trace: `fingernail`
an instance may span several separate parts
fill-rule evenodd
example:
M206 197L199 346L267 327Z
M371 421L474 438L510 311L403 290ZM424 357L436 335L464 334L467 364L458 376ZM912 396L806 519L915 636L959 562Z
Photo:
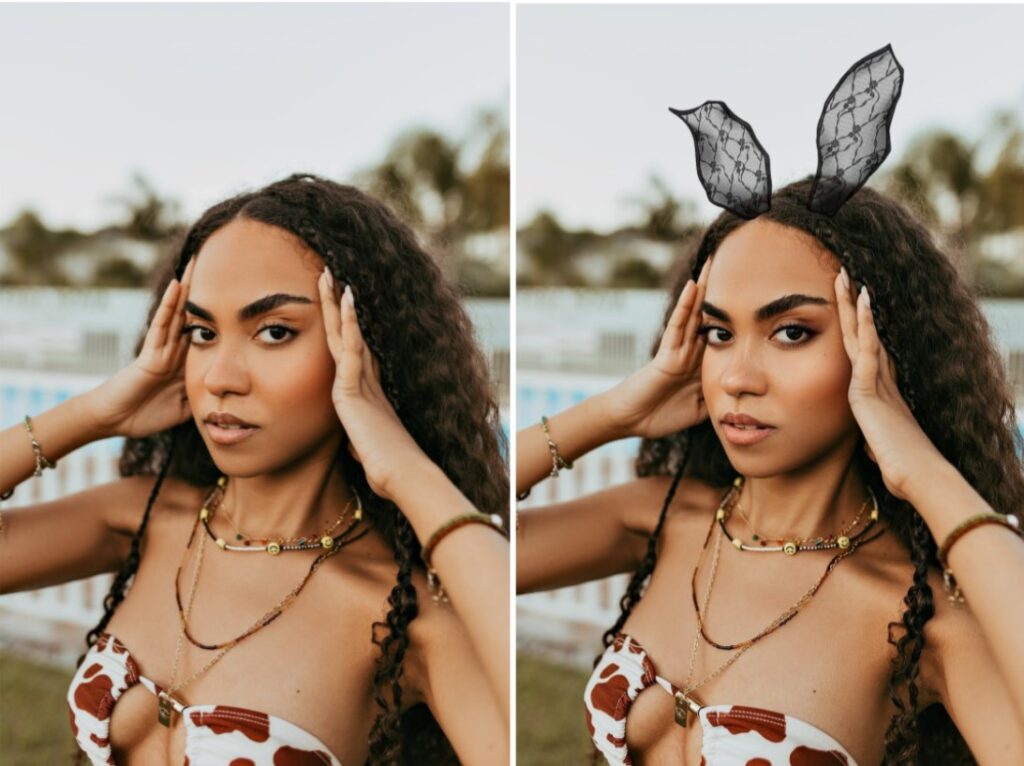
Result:
M841 267L840 273L842 281L845 287L849 289L850 284L848 275L845 269L845 267Z
M866 285L861 285L860 294L864 297L866 305L870 305L870 297L866 289Z
M351 290L350 285L346 284L343 295L347 297L350 302L353 302L353 298Z

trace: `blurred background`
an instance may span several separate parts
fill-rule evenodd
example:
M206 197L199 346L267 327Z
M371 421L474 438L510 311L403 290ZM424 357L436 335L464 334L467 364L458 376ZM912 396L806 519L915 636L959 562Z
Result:
M490 364L507 431L509 390L509 8L503 5L461 4L0 5L0 68L4 82L0 132L0 428L7 428L101 382L129 361L150 301L151 272L172 241L210 204L301 170L357 186L388 201L409 221L446 273L459 284ZM61 763L72 748L64 698L74 660L83 651L85 631L97 623L110 578L103 577L0 598L0 762L6 766ZM25 481L2 507L39 502L116 478L120 438L91 444L60 461L57 470Z
M892 153L868 184L908 204L931 229L962 274L976 287L1019 396L1024 395L1024 72L1019 65L1017 32L1024 24L1024 5L747 5L719 4L682 6L519 6L517 14L516 209L517 213L517 428L523 428L614 384L647 361L666 304L667 274L720 210L709 203L695 171L693 138L668 108L690 109L709 99L722 100L752 127L770 155L775 189L816 171L816 125L826 98L849 65L890 42L905 71L904 89L892 124ZM583 717L582 692L603 631L615 622L626 577L517 598L518 763L532 766L587 763L590 747ZM593 451L559 478L540 483L520 508L569 498L633 478L637 440L626 440Z

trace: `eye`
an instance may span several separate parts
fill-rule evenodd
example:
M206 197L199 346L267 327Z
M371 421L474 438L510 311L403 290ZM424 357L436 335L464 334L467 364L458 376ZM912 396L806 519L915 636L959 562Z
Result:
M263 340L268 345L280 345L285 342L292 336L298 333L285 325L269 325L258 330L257 335L267 333ZM199 346L209 345L215 335L214 331L202 325L192 324L182 328L182 335L188 334L190 343ZM196 330L200 331L198 335L192 333ZM202 334L207 332L208 336ZM200 336L204 339L199 340Z
M782 332L782 341L783 345L797 345L807 341L817 333L804 326L796 324L791 324L782 327L775 331L774 335L778 335Z
M721 327L713 325L703 325L698 330L698 334L707 336L709 346L714 346L725 342L730 338L720 335L713 336L712 333L724 333L725 336L730 336L729 331Z
M213 339L211 338L206 338L205 341L199 342L193 332L195 330L205 331L205 332L213 334L213 331L203 326L194 324L190 324L183 327L181 331L181 335L188 335L189 342L196 345L207 345L205 344Z
M781 340L782 345L795 346L810 340L816 333L805 326L795 324L791 324L779 328L774 332L773 337L782 333ZM714 325L703 325L698 330L698 334L706 335L708 339L708 345L712 347L727 343L731 338L733 334L724 328Z
M282 325L270 325L260 329L257 334L261 334L267 332L277 333L269 336L272 340L268 343L271 345L279 345L288 340L289 338L297 333L292 329ZM282 336L279 333L287 333Z

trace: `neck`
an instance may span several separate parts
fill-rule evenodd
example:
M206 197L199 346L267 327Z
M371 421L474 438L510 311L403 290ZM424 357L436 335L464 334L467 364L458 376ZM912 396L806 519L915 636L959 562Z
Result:
M221 506L244 534L256 539L292 538L317 534L334 523L348 503L347 519L351 519L356 506L353 492L337 467L333 455L328 459L319 457L289 466L276 472L248 477L235 476L229 478ZM235 535L235 531L224 514L220 514L219 527L221 533Z
M767 477L745 479L738 504L759 534L766 538L808 538L838 534L840 529L851 522L866 502L870 504L870 495L853 468L852 456L846 455L844 460L834 459L803 468L799 471ZM746 528L738 512L734 514L735 530ZM870 507L865 510L865 519Z

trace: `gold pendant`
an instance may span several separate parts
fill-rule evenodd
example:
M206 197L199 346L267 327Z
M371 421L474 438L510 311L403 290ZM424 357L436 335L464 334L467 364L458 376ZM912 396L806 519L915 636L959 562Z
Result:
M685 729L689 726L691 713L697 712L700 708L699 702L694 698L688 697L683 691L677 691L674 696L675 698L675 722Z
M161 691L158 696L159 701L158 706L158 722L166 727L170 727L173 722L173 717L175 710L173 704L173 698L165 691Z

